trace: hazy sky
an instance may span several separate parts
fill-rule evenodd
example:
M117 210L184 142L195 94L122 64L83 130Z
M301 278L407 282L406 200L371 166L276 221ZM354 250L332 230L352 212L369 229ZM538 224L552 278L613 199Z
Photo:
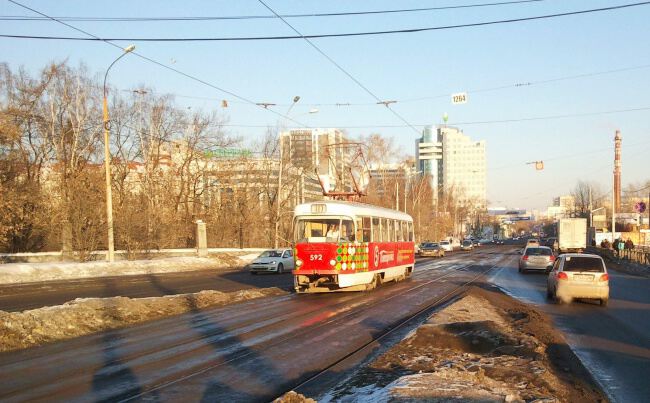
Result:
M399 101L391 107L418 130L424 125L440 123L443 113L449 113L449 122L477 140L487 140L488 164L488 197L491 204L530 208L545 208L554 196L569 192L578 180L597 181L605 191L611 189L614 130L623 131L623 186L650 178L650 5L624 9L507 24L403 34L314 39L314 43L380 99ZM394 138L402 153L413 155L417 134L302 39L276 41L167 42L117 41L122 47L135 42L137 52L255 102L276 102L275 110L285 115L295 94L302 97L289 116L309 126L345 128L353 136L375 132ZM545 15L631 3L627 1L550 0L511 5L379 15L299 18L286 19L304 35L433 27ZM208 86L166 70L130 54L111 70L110 83L125 91L143 85L162 93L176 94L177 105L219 111L230 120L229 132L252 141L265 132L265 126L294 125L267 111L251 106ZM259 1L114 1L109 2L24 0L20 3L55 17L171 17L271 15ZM281 20L268 18L200 21L132 22L69 21L73 25L101 37L217 37L295 35ZM48 41L0 38L0 61L36 72L49 62L67 59L73 65L84 62L93 73L102 74L120 51L102 42ZM493 2L485 0L441 1L294 1L264 0L281 15L434 7ZM54 21L4 21L0 25L0 35L85 36ZM4 0L0 0L0 16L32 16L36 14ZM467 90L470 101L464 105L451 105L449 94ZM546 168L539 172L525 162L543 160ZM220 108L220 99L230 100L228 109ZM319 114L307 114L311 108L319 108Z

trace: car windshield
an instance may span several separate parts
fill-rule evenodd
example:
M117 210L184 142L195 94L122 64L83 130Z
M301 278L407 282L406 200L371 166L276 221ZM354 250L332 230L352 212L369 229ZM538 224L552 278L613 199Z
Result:
M267 250L260 254L259 257L281 257L282 253L282 251L274 250Z
M440 245L449 245L449 242L447 241L442 241L441 240Z
M568 256L565 260L563 268L563 271L572 272L603 272L605 271L603 263L601 259L592 257L576 256Z
M424 243L420 246L423 248L431 248L437 246L437 244L433 243Z
M552 253L550 249L546 248L527 248L526 253L527 256L550 256Z
M471 245L472 243L472 241L466 240L467 241L463 241L463 245Z

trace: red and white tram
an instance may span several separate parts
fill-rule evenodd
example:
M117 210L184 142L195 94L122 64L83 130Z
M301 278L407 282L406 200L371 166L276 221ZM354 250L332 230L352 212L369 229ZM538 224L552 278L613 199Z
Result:
M294 217L295 267L293 272L295 289L297 293L369 290L386 281L400 281L410 276L414 267L414 247L413 220L407 213L360 203L340 201L321 201L302 204L295 207Z

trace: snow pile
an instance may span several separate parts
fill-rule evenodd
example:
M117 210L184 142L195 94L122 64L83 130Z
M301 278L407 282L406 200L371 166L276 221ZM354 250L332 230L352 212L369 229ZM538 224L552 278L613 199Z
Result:
M224 305L257 298L287 294L287 292L276 288L242 290L228 293L211 290L185 294L133 299L125 297L77 299L59 306L46 307L17 313L0 311L0 351L16 350L55 341L77 337L88 334L122 327L133 324L198 310L211 306Z
M325 400L350 402L361 401L385 402L408 401L458 402L463 401L498 402L545 402L606 401L603 394L595 385L548 319L529 307L501 294L476 289L468 295L437 313L398 344L391 348L328 394Z
M273 403L317 403L315 399L308 398L294 391L289 391L277 399L273 400Z
M150 274L227 268L243 266L259 255L255 253L239 256L233 253L220 253L209 258L187 257L177 257L148 260L118 261L109 263L105 261L85 262L13 263L0 264L0 284L7 284L81 278Z

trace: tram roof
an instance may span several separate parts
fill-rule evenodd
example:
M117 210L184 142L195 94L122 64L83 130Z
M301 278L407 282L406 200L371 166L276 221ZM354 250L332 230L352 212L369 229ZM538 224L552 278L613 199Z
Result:
M294 216L303 215L336 215L359 216L372 216L399 220L412 221L412 217L403 212L373 205L363 203L331 200L324 200L300 204L295 207L294 212ZM312 205L326 205L326 211L322 213L312 213Z

